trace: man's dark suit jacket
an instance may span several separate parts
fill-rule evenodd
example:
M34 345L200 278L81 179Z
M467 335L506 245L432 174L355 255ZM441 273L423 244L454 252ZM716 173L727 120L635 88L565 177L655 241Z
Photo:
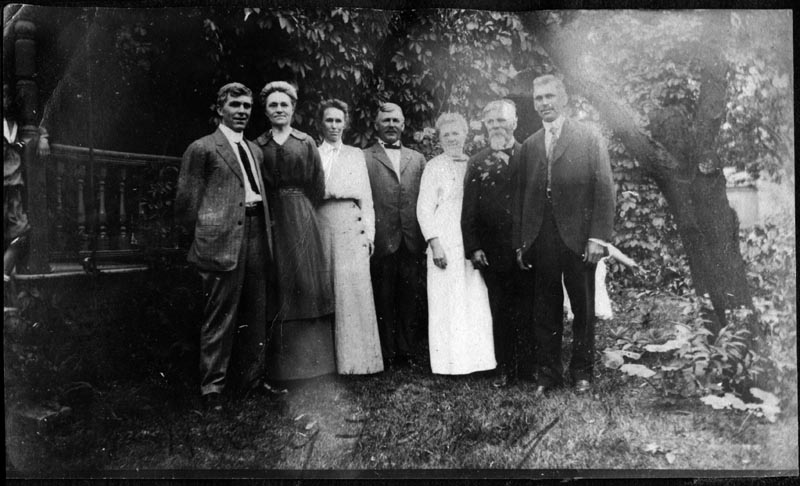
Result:
M398 250L403 241L411 254L422 254L426 245L417 220L416 207L421 178L425 163L424 157L420 153L405 147L401 147L400 171L401 179L399 180L392 164L382 146L377 143L365 149L364 153L372 191L375 216L375 248L373 258L379 258L393 253Z
M235 268L244 237L245 201L244 175L231 145L223 133L218 128L214 133L197 140L188 147L183 157L178 183L174 210L178 222L194 234L194 240L190 248L187 259L203 271L229 271ZM266 195L262 177L263 157L261 149L252 142L247 141L250 152L255 159L256 174L255 179L263 199L267 245L269 252L268 258L272 258L272 242Z
M490 148L483 149L469 160L464 183L461 223L465 254L468 259L475 250L482 249L486 255L489 265L485 271L506 272L515 268L515 256L512 244L512 209L513 195L518 168L521 144L515 142L512 155L507 166L498 166L505 163L490 158L493 152Z
M615 191L608 154L601 135L586 124L567 118L564 123L554 150L551 174L552 204L555 221L561 238L568 248L578 255L582 255L589 237L609 241L612 235L615 210ZM540 129L522 144L514 206L513 245L525 253L536 239L542 224L544 209L546 203L547 165L544 129Z

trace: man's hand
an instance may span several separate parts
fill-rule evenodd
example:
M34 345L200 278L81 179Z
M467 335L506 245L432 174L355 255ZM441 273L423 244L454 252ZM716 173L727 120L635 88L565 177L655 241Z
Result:
M432 252L433 257L433 261L436 266L441 269L445 269L447 265L447 260L446 255L439 241L438 237L432 238L429 242Z
M600 244L596 242L589 240L586 245L583 257L583 261L586 263L596 264L600 259L604 257L605 253L605 248Z
M478 270L486 268L489 266L489 263L485 253L481 249L477 249L471 254L470 259L472 263L474 268L478 269Z
M40 136L37 147L37 156L44 157L50 155L50 148L48 138L47 136Z
M520 248L516 250L516 257L517 263L520 269L523 270L529 270L533 267L529 264L526 264L523 260L523 252L521 248Z

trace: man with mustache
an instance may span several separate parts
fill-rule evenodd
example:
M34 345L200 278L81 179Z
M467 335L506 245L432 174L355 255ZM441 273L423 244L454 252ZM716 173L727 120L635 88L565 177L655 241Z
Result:
M228 83L217 94L216 111L221 121L216 131L192 143L184 154L178 181L175 205L176 220L194 236L187 259L198 267L206 299L200 333L201 394L205 407L219 411L223 405L222 392L234 388L243 393L268 393L269 389L263 381L265 363L268 281L267 277L272 253L267 203L262 176L262 151L253 143L243 138L243 132L250 118L253 102L251 90L239 83Z
M426 245L417 220L416 209L421 177L425 163L422 154L403 146L400 141L404 126L404 116L401 108L393 103L384 103L379 107L374 126L379 138L378 142L363 150L369 175L375 214L375 231L374 252L371 259L371 272L381 345L385 368L401 364L408 364L412 354L413 338L417 316L417 300L420 295L420 269L423 264Z
M494 387L504 387L512 384L518 379L533 380L532 355L533 344L530 326L522 326L529 314L530 295L532 291L532 275L519 269L516 264L512 239L512 207L513 189L519 162L520 144L513 138L517 123L516 107L512 101L505 99L489 102L483 109L483 119L490 145L470 158L465 178L461 222L465 254L481 272L487 285L493 322L493 331L495 354L498 365Z
M615 208L615 193L608 153L602 136L589 126L566 116L568 98L563 83L552 74L533 79L534 108L542 118L543 127L522 144L514 207L513 239L520 268L534 270L534 329L537 345L538 378L537 395L562 385L561 349L563 329L563 303L562 278L572 305L574 316L572 328L572 356L569 370L576 392L583 393L591 389L594 355L594 282L596 264L604 255L604 245L612 236Z

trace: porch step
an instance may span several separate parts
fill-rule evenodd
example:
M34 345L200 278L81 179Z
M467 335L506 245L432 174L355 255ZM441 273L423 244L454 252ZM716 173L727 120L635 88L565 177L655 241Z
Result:
M14 279L20 281L28 281L54 279L78 276L86 276L90 275L83 267L80 263L50 263L51 273L14 274ZM147 271L150 267L146 264L138 263L134 264L130 263L121 264L109 263L98 263L97 268L98 272L103 275L112 274L121 274L142 272Z

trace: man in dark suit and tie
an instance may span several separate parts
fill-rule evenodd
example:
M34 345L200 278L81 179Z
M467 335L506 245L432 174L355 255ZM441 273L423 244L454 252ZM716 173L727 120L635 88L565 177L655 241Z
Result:
M425 163L422 154L402 146L400 140L404 125L404 116L401 108L393 103L384 103L379 108L375 122L375 128L379 138L378 142L363 150L369 175L375 213L375 249L371 259L371 271L382 351L386 366L408 363L412 352L413 339L419 294L420 271L426 246L416 217L416 207L421 177Z
M253 101L251 90L239 83L228 83L218 91L216 109L221 121L216 131L192 143L184 154L178 182L175 209L177 220L195 236L187 257L199 270L206 300L200 334L201 396L208 407L218 410L222 408L222 391L232 387L241 392L264 392L263 382L266 342L268 269L271 259L271 237L267 205L262 177L262 152L257 146L243 138L243 132L250 118Z
M520 144L513 138L517 123L516 107L512 101L503 99L488 103L483 110L483 121L487 131L489 146L476 154L469 161L464 183L461 223L465 254L481 272L487 286L492 314L495 355L498 365L498 376L493 385L500 388L513 383L519 378L533 379L532 352L534 343L530 329L524 318L530 316L528 303L533 292L532 275L517 268L512 240L512 208L513 190L518 171Z
M604 256L604 243L611 239L615 210L615 191L608 154L602 136L589 126L565 116L568 98L563 83L555 76L547 75L536 78L533 83L534 107L543 120L543 127L522 144L514 207L513 239L520 268L534 270L534 331L537 343L538 381L537 393L541 394L562 384L561 346L563 330L563 303L562 276L574 312L572 352L570 372L576 391L587 392L591 389L594 355L594 279L596 263Z

